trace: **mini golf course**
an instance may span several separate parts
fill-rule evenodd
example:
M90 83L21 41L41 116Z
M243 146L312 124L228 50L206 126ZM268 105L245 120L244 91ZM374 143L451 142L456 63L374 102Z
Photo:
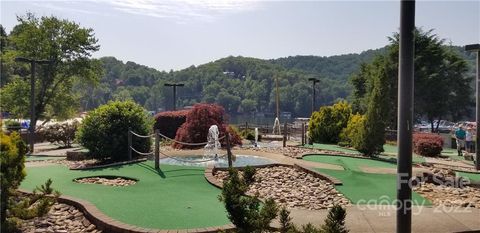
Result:
M202 228L229 224L223 204L218 199L220 190L209 184L204 177L204 168L161 164L161 173L154 170L152 161L134 164L101 169L81 171L73 171L64 166L58 165L39 167L27 167L27 176L21 185L21 189L31 190L43 183L50 177L53 181L52 187L63 194L85 200L90 202L106 215L121 222L145 228L168 229ZM140 180L136 184L124 187L119 187L96 184L81 184L72 181L76 178L94 176L98 175L109 176L122 176Z
M391 174L383 174L367 173L362 171L360 167L387 168L396 168L395 164L375 160L340 156L318 155L310 155L303 157L304 160L337 165L342 166L345 170L341 171L335 170L316 168L318 171L334 177L342 181L342 185L336 186L336 189L342 193L355 204L395 204L394 200L396 199L396 176ZM416 193L413 193L413 205L432 205L429 201Z

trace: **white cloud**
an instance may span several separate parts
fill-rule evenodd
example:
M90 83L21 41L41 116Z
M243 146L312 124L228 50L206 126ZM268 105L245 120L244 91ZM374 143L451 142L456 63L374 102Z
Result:
M186 22L192 20L212 21L225 14L253 10L259 7L259 2L255 1L241 0L166 0L162 1L154 0L109 0L105 2L111 5L116 9L128 13L142 15L161 18L170 18L175 20L178 22Z

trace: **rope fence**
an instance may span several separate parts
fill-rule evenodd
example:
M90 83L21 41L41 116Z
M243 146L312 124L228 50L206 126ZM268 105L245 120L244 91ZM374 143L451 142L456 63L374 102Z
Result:
M132 158L132 151L140 155L147 156L155 155L155 168L159 170L159 158L161 153L164 156L181 162L190 163L202 163L216 160L223 157L228 156L230 162L231 156L231 152L221 156L216 156L210 159L196 160L187 160L170 156L164 153L160 152L159 143L160 138L159 137L184 145L197 146L201 146L206 145L210 142L192 143L182 142L168 137L162 134L156 130L154 134L145 135L141 135L136 133L129 129L128 134L128 154L130 161ZM141 152L135 149L132 142L133 140L132 135L141 138L148 138L155 137L155 146L154 151L146 152ZM229 151L229 141L227 137L227 151ZM218 139L219 140L225 139L227 135L226 135Z

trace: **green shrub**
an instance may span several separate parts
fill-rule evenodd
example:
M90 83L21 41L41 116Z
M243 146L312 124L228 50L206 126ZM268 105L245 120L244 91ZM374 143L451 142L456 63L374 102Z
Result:
M337 103L332 106L325 106L320 108L320 110L313 113L309 122L309 136L311 141L318 143L338 143L340 138L340 134L342 129L346 127L352 111L350 106L346 101L342 101Z
M244 169L243 173L243 177L245 182L247 185L247 186L252 184L255 180L254 175L255 177L256 170L255 168L247 165Z
M342 131L340 135L341 141L341 143L345 146L359 147L358 146L362 140L361 128L364 126L365 117L362 115L358 114L354 114L350 116L347 126Z
M141 135L145 135L149 134L153 126L153 122L144 109L139 105L130 101L123 102L115 101L99 107L89 113L83 121L77 135L79 143L89 150L90 155L94 158L99 159L123 160L128 159L128 130L130 129L136 133ZM150 152L151 142L152 141L144 138L132 137L132 147L141 152Z
M13 120L6 120L4 123L7 130L12 131L19 131L21 128L21 122Z
M20 185L20 183L24 178L26 174L24 169L25 155L27 149L25 143L21 139L19 135L15 131L9 135L7 135L0 131L0 145L1 167L1 204L1 221L2 233L4 229L10 229L6 222L7 208L8 208L7 204L10 196L13 191Z
M346 210L340 206L339 205L335 205L329 212L324 224L321 229L322 229L322 232L327 233L347 233L350 231L346 228L345 224Z
M255 133L254 129L250 129L246 130L245 129L241 131L241 135L244 139L252 141L256 140L255 139ZM261 141L261 134L258 134L258 141Z
M56 143L60 144L64 147L71 147L75 137L76 132L80 124L77 120L72 122L66 122L53 124L45 126L39 127L38 131L41 136L47 141L51 143Z
M277 216L278 208L273 200L268 198L261 208L261 203L257 196L251 197L246 195L247 186L245 181L239 177L238 171L234 168L229 168L229 177L224 183L220 200L224 202L228 218L237 228L238 232L242 233L259 232L263 232L267 230L272 220Z
M279 212L279 217L280 227L279 229L280 233L284 233L295 232L296 230L294 224L292 223L292 219L290 216L290 211L288 210L284 207L282 207Z

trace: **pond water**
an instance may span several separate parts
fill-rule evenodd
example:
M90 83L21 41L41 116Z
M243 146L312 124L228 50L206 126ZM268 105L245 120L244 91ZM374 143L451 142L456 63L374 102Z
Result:
M198 166L205 167L209 165L213 165L216 167L228 167L228 162L226 157L221 157L211 161L204 161L210 159L210 157L206 157L199 155L194 156L183 157L163 158L160 159L160 164L166 164L188 166ZM249 165L253 166L254 165L264 165L271 164L275 163L275 161L265 158L257 156L249 155L234 155L235 159L233 162L233 167L240 167Z

